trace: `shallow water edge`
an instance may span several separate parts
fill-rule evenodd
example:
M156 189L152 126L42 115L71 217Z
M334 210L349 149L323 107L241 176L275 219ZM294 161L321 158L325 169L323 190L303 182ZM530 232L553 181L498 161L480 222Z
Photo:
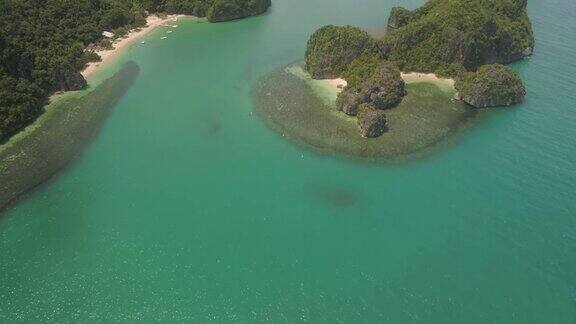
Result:
M45 117L35 123L31 129L20 138L0 150L0 211L4 210L21 196L49 179L76 158L95 136L111 110L133 84L139 73L139 68L137 64L130 61L111 77L83 96L64 99L55 103Z
M267 125L292 142L321 154L327 154L364 162L389 163L405 163L431 154L458 138L459 134L477 118L479 111L459 102L452 101L453 90L433 82L420 81L407 83L408 94L399 106L386 110L388 129L381 137L368 139L361 137L357 129L356 118L348 116L336 109L335 104L336 94L319 88L316 81L294 72L302 68L302 63L298 62L278 69L261 79L251 90L255 109Z

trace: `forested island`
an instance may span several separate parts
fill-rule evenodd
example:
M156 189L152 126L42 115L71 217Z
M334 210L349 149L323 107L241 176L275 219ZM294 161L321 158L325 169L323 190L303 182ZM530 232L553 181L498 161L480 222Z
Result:
M433 73L438 76L455 79L457 92L454 97L478 108L512 105L521 101L526 93L521 79L513 70L503 65L523 58L532 54L534 46L531 24L526 11L527 0L430 0L424 6L412 11L399 7L393 8L388 20L388 31L383 38L377 40L361 29L350 26L325 26L317 30L309 39L305 57L307 71L316 79L345 78L349 85L338 95L337 108L350 116L358 116L358 126L363 136L374 137L383 134L383 121L387 119L381 110L394 108L406 93L400 75L400 70L407 72ZM365 115L370 117L370 122L375 124L375 131L369 131ZM363 114L357 114L362 106Z
M80 0L72 1L50 0L44 1L22 0L0 0L0 143L37 118L43 111L50 94L60 91L77 90L85 88L87 84L80 72L88 62L100 60L99 55L85 49L89 46L110 47L111 41L103 38L102 31L110 31L117 37L122 37L132 29L145 26L147 15L155 13L162 14L183 14L205 17L211 22L219 22L237 19L265 12L271 5L271 0Z
M382 37L375 37L358 27L326 25L314 31L308 40L304 61L282 67L263 78L253 91L255 108L267 124L279 132L284 137L317 151L337 154L356 159L384 162L412 159L431 153L441 144L450 142L482 111L478 108L508 106L521 102L527 92L520 77L514 70L504 65L531 55L535 46L525 0L430 0L414 11L396 6L392 9L387 21L387 31Z

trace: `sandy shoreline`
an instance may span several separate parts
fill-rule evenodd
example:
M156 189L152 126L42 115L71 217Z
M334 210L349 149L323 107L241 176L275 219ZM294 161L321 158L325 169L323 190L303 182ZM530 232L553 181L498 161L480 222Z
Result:
M103 59L99 62L90 62L87 66L81 73L86 79L95 72L102 66L113 60L113 58L123 50L140 38L158 27L165 25L165 24L172 25L180 18L186 15L169 15L164 18L161 18L155 15L151 15L147 17L147 24L139 29L133 30L125 37L116 39L113 44L114 49L106 50L100 50L95 52Z
M339 89L341 89L347 86L347 82L345 79L341 78L336 78L338 79L330 79L318 80L318 81L327 86Z
M441 78L432 73L423 73L411 72L409 73L401 73L401 77L406 83L421 82L429 82L434 83L453 88L455 81L449 78ZM312 80L316 85L324 89L333 93L338 94L347 84L346 80L342 78L335 79L330 79Z
M454 87L455 80L448 78L441 78L432 73L423 73L411 72L409 73L401 73L401 76L405 82L409 83L412 82L427 82L440 83L449 86Z

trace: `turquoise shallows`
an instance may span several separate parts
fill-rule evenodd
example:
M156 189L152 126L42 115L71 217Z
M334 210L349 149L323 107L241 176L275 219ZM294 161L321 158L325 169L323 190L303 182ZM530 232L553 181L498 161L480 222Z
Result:
M576 69L575 1L528 1L537 41L535 56L513 65L527 83L527 102L511 109L495 109L484 113L456 142L429 157L408 164L390 165L365 164L312 153L284 140L253 113L249 89L263 75L303 57L307 37L321 24L355 24L372 31L382 30L391 7L400 2L387 0L276 0L269 14L236 22L213 24L184 21L169 35L162 28L146 37L146 44L136 43L121 60L133 60L142 68L139 77L108 118L96 139L69 168L8 211L0 220L0 322L192 322L459 323L572 323L576 321ZM413 9L425 1L399 1Z

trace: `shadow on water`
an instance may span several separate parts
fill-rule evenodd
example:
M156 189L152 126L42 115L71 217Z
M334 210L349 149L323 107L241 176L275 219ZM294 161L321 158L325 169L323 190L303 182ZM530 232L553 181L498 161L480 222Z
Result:
M221 133L222 129L222 126L220 122L214 122L210 124L209 129L209 134L212 136L216 136Z
M357 196L352 192L348 190L341 187L331 186L325 186L327 187L316 188L314 191L316 197L323 202L333 207L340 208L344 208L352 206L357 204L359 200Z
M399 106L386 111L389 130L383 136L373 139L362 138L357 129L356 118L346 116L322 100L306 80L290 72L293 68L301 68L302 63L296 63L277 70L266 76L257 83L252 90L252 96L256 112L262 117L266 124L291 141L319 153L333 155L364 162L389 163L405 163L430 155L454 140L478 115L475 110L459 102L452 102L453 91L447 91L432 83L424 82L408 83L407 88L408 94Z
M0 218L4 213L5 209L31 190L50 179L76 158L95 136L109 113L121 98L133 84L139 73L139 66L130 60L115 75L103 82L92 91L79 98L73 98L57 103L47 111L45 116L37 121L30 133L12 143L0 152Z

